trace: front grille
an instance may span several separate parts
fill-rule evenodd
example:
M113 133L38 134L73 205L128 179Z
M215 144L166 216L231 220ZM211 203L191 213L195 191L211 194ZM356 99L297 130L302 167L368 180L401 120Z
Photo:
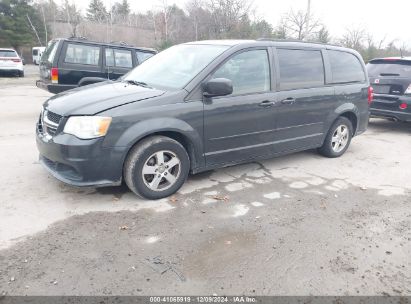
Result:
M54 123L57 124L59 124L60 120L61 120L62 116L52 112L48 111L47 112L47 116L48 120L49 120Z
M53 127L49 125L46 124L45 129L47 133L48 134L52 136L56 134L57 128L58 127Z
M56 133L60 122L62 118L62 116L53 112L52 112L45 110L41 113L40 119L40 123L39 132L47 136L54 136Z

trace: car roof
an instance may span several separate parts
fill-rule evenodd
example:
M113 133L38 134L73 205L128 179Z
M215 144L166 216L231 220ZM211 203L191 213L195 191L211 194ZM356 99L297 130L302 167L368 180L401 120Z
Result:
M309 42L297 40L281 39L269 39L261 38L263 39L251 40L209 40L190 42L185 44L198 45L214 45L237 46L249 47L258 46L288 47L308 48L325 49L344 51L352 53L358 54L355 50L348 48L343 47L330 44L326 44Z
M16 52L17 51L11 48L0 48L0 51L12 51Z
M151 48L141 47L130 45L124 42L104 42L92 41L85 38L80 37L76 38L58 38L53 40L73 41L72 42L82 43L93 44L98 45L111 46L136 49L149 52L157 52L156 50Z
M370 60L369 62L382 61L411 61L411 57L383 57L381 58L375 58Z

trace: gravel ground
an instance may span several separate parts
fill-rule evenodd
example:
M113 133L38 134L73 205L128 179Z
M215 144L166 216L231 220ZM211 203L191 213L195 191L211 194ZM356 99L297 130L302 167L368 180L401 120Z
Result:
M326 159L310 151L265 161L211 171L190 177L185 186L173 197L157 201L147 201L136 198L125 186L97 189L71 187L54 180L39 166L34 134L34 126L42 103L50 94L33 86L36 76L34 68L33 76L23 78L0 78L0 103L3 109L0 116L0 294L15 295L199 295L224 294L275 295L411 295L411 189L410 124L372 119L368 132L354 139L350 148L341 159Z

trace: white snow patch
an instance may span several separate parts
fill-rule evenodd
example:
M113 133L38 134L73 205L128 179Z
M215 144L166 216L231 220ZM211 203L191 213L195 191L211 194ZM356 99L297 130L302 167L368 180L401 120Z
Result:
M146 240L146 244L147 243L151 244L156 242L159 241L160 238L157 236L150 236L152 237L148 237Z
M245 188L250 188L253 186L249 183L245 182L240 182L242 183L232 183L225 186L225 189L228 191L233 192L243 190Z
M270 199L274 200L272 199L277 199L281 198L281 194L278 192L271 192L273 193L264 194L263 196L266 198Z
M300 181L295 181L297 182L294 182L289 185L291 188L298 189L302 189L308 187L308 184L304 182Z
M243 216L248 213L248 212L250 208L242 204L238 204L240 205L236 205L234 206L235 210L235 213L234 211L233 217L238 217Z
M254 202L251 202L251 205L255 207L259 207L264 206L264 204L260 202L256 202L258 201Z

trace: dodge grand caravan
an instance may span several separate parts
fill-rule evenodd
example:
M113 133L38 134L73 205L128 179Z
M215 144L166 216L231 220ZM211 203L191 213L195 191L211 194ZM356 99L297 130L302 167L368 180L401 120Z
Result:
M123 180L134 193L149 199L163 198L176 192L183 184L188 174L314 148L327 157L339 157L346 151L353 136L363 133L367 129L372 94L363 61L358 53L350 49L309 43L261 40L257 41L205 41L182 44L170 48L149 59L116 82L103 82L72 90L53 96L44 103L37 125L37 144L40 154L40 161L50 173L63 182L78 186L97 186L120 185Z

